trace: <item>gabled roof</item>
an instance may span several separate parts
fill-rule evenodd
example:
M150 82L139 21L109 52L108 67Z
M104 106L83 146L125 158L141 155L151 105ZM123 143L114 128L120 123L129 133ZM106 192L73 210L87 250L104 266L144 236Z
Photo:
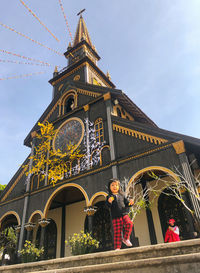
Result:
M157 127L154 122L143 113L141 109L134 104L121 90L106 87L89 84L81 83L83 82L73 81L68 81L68 87L70 87L98 93L98 97L100 97L105 94L109 92L111 93L111 96L113 100L117 98L121 105L132 115L140 122L149 124L149 126ZM31 136L31 132L32 132L39 129L38 124L38 122L44 122L45 119L50 112L56 105L61 95L57 95L52 101L46 109L42 115L26 137L24 141L25 146L30 146ZM94 100L96 100L95 97Z
M169 131L158 127L148 126L150 125L146 123L142 123L134 121L129 121L129 120L114 116L112 116L113 123L115 123L121 125L126 128L133 129L137 131L145 133L150 135L168 140L170 142L179 141L177 140L182 140L187 144L194 145L200 149L200 139L189 136L182 134L174 132Z

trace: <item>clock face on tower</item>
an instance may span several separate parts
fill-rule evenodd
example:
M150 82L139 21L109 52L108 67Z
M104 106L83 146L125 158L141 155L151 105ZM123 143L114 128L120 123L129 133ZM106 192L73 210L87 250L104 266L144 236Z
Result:
M75 149L79 146L82 141L84 134L84 125L81 119L77 118L71 118L67 120L58 128L53 141L53 146L54 152L58 152L58 156L60 154L69 153L67 145L75 145Z

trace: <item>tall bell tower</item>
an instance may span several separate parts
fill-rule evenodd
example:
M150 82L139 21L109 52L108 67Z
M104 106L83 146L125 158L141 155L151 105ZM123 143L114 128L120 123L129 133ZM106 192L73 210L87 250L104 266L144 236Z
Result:
M54 71L53 78L49 81L54 87L54 98L58 92L58 88L63 81L70 80L102 86L104 87L115 88L115 85L111 81L109 73L105 74L99 68L97 64L100 59L100 57L97 52L95 47L92 43L90 36L81 12L77 15L80 15L77 27L73 44L69 43L67 50L64 55L68 61L68 65L60 71Z

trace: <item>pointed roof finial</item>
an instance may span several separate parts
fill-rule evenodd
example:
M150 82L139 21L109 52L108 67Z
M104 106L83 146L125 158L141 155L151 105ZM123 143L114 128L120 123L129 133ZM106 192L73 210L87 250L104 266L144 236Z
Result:
M87 29L86 25L82 16L82 13L86 10L85 9L81 10L77 15L80 16L78 24L76 31L75 37L74 40L73 47L75 46L83 40L85 40L92 48L92 43L90 38L89 33Z
M67 49L68 50L72 48L71 42L69 42Z
M106 75L109 80L111 80L111 77L109 72L108 70Z
M58 67L56 66L55 65L54 73L57 73L58 71Z

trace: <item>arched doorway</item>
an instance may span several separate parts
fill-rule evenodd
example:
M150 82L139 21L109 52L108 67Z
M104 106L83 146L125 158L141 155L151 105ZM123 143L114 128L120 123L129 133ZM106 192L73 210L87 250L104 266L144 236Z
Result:
M182 204L177 198L173 197L171 191L170 193L170 189L165 189L160 195L158 201L158 210L160 218L161 228L162 226L163 239L168 226L167 221L171 218L176 219L176 223L179 228L180 232L180 239L182 240L189 239L191 238L190 231L190 225L188 217L188 213Z
M70 247L66 247L65 241L68 240L69 236L73 235L74 233L78 233L82 230L84 230L84 223L86 215L84 209L88 203L88 198L87 194L81 186L77 184L73 183L68 183L56 189L52 195L49 198L45 207L44 212L44 217L48 219L53 219L57 226L57 248L56 257L62 257L66 256L71 255ZM45 227L48 228L48 225Z
M135 205L141 198L143 206L137 210L139 211L134 221L135 231L136 237L138 237L140 245L147 245L152 244L163 243L163 237L161 224L157 206L158 202L158 198L160 194L166 187L166 185L171 185L179 182L178 178L175 173L168 169L164 167L158 166L149 166L149 167L142 169L133 175L126 186L128 195L134 199Z
M17 213L13 211L10 211L2 216L0 220L1 243L0 247L1 247L3 252L2 255L2 264L11 264L16 263L17 259L17 253L18 237L19 233L18 232L17 233L15 228L20 225L20 219ZM7 254L10 256L10 260L5 262L5 254Z
M47 219L51 222L46 226L45 230L44 239L44 259L51 259L56 258L57 237L57 227L55 221L51 219ZM40 245L41 230L41 226L38 226L36 237L36 246L39 247Z
M95 207L97 207L97 210L93 216L93 221L92 236L100 242L100 244L98 250L99 251L111 250L113 248L112 231L112 223L110 213L108 209L105 204L105 201L102 201L95 203ZM88 232L88 215L85 220L85 232Z

